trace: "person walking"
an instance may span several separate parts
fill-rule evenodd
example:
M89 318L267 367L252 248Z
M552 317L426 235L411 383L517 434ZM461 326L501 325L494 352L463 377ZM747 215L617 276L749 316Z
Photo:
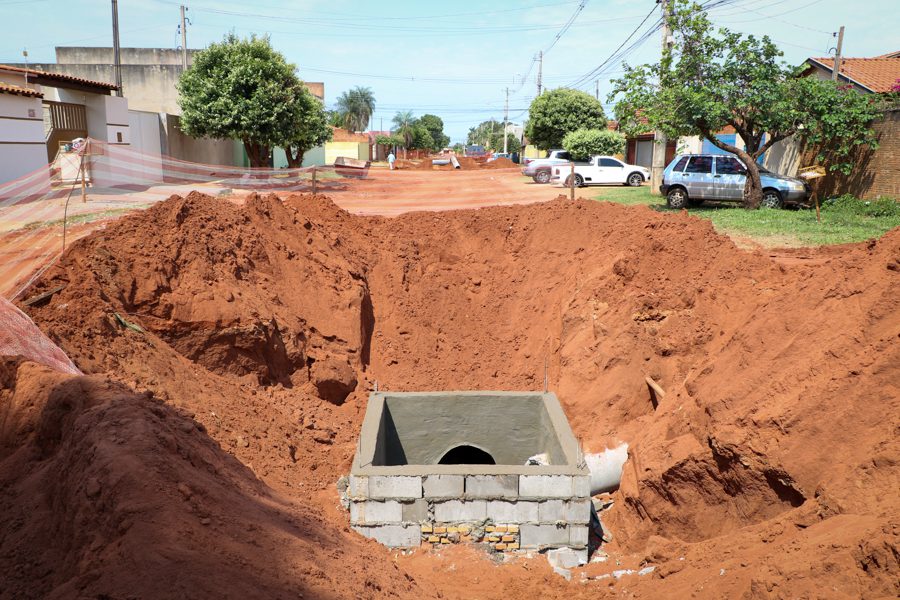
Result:
M394 169L395 156L393 152L392 151L388 154L387 158L387 162L388 160L390 170Z

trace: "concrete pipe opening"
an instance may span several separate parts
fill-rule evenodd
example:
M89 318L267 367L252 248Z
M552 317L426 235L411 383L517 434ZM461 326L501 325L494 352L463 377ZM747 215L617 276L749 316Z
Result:
M475 465L480 465L484 464L491 465L495 465L496 461L488 452L480 448L470 445L463 444L454 447L447 451L440 459L438 464L447 465L462 465L466 464Z

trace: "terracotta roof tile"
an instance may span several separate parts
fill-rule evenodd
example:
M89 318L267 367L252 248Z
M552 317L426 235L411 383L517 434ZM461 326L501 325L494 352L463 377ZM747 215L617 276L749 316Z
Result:
M0 82L0 93L19 95L30 97L43 98L43 93L36 90Z
M90 87L94 87L107 90L114 90L118 87L114 84L90 80L74 76L63 74L11 66L0 64L0 71L3 71L26 74L33 77L53 81L75 83Z
M841 60L840 75L877 93L883 93L890 92L893 87L900 79L900 53L892 53L881 57L869 58L845 58ZM834 67L834 57L810 58L810 60L820 64L830 70Z

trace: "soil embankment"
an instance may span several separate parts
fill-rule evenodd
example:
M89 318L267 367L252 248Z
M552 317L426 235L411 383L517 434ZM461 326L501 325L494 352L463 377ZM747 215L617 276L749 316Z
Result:
M37 547L70 570L49 578L44 591L63 597L69 589L112 594L127 588L155 597L151 583L117 578L108 553L135 529L103 521L107 505L96 501L108 486L147 500L136 514L178 530L140 534L159 574L178 565L199 581L223 572L207 551L227 539L228 570L257 574L271 590L315 590L326 596L467 597L492 591L568 598L630 592L642 597L704 597L895 596L898 592L897 540L900 389L900 230L874 242L831 250L813 264L780 264L761 252L742 251L703 220L604 203L558 200L542 204L383 218L349 215L321 196L252 197L240 207L196 194L163 203L82 239L36 284L35 293L67 285L47 303L28 312L88 377L70 378L27 363L5 362L1 469L4 509L17 531L0 552L38 570L6 569L9 590L23 590L44 564L33 557ZM616 539L605 549L617 560L585 568L591 578L619 568L656 567L652 574L568 584L536 560L499 568L472 549L401 557L350 534L333 483L349 466L368 391L377 379L381 389L540 389L546 358L551 383L588 452L628 441L631 453L614 506L605 516ZM113 436L123 464L54 483L33 514L25 509L48 472L94 468L86 457L110 444ZM73 448L47 457L40 426L6 426L25 420L59 420L46 400L33 400L73 387L70 416L52 427L54 439ZM62 540L45 531L53 502L71 504L84 523ZM178 483L204 481L204 510L179 497ZM651 399L645 377L661 383L666 397ZM260 545L281 561L257 568ZM146 481L129 481L126 467L149 470ZM97 479L101 492L86 496L85 477ZM238 598L225 578L216 593ZM114 435L120 421L134 428L133 435ZM117 312L142 333L110 316ZM165 550L178 540L178 556Z

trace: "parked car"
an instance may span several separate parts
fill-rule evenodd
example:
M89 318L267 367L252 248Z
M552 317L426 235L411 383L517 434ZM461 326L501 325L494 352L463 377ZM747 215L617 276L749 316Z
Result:
M525 159L525 166L522 170L522 174L532 178L537 183L545 184L550 182L552 174L552 166L559 165L568 164L573 161L570 155L566 150L550 150L547 157L543 159Z
M479 157L486 156L488 153L483 145L469 145L465 147L465 156L474 157Z
M741 202L746 180L746 168L743 162L733 155L690 154L676 156L664 171L660 191L667 199L668 206L672 208L683 208L689 205L696 205L708 200ZM811 190L808 183L802 180L777 174L760 167L760 174L763 191L762 205L771 208L780 208L787 204L802 204L808 200Z
M578 187L601 184L621 184L633 186L639 186L651 176L649 170L641 166L628 164L610 156L594 156L585 164L576 163L574 167L574 185ZM553 166L551 181L557 181L564 180L566 185L571 185L572 168L569 164L564 166Z

